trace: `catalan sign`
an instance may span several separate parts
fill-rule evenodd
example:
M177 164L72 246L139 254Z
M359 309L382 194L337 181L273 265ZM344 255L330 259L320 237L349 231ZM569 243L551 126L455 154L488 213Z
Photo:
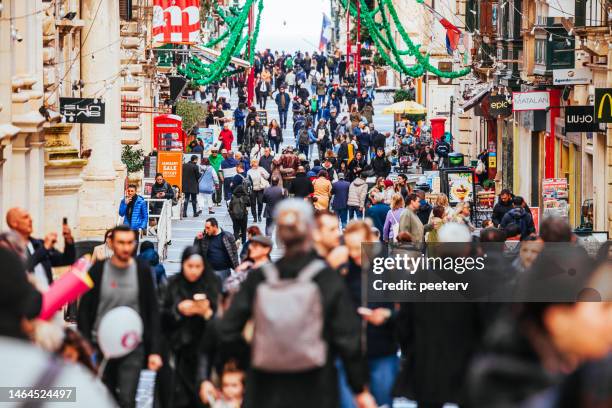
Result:
M506 96L497 94L499 95L491 95L489 98L489 115L494 118L502 117L502 118L510 116L512 113L512 102Z
M60 97L60 114L65 117L67 122L72 123L97 124L105 124L105 104L100 99L86 98L82 98Z
M565 133L574 132L597 132L597 125L595 121L594 108L593 106L566 106L564 110L565 112Z
M550 106L550 96L548 91L531 91L529 92L515 92L512 94L513 98L513 111L521 111L544 110L548 109Z
M595 119L597 123L612 123L612 88L595 88Z

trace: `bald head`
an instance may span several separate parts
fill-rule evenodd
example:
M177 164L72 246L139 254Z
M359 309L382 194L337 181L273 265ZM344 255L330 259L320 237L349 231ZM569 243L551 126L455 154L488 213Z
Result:
M22 208L18 207L10 208L7 213L6 218L7 225L13 230L19 234L25 240L29 239L33 229L32 224L32 219L28 211Z

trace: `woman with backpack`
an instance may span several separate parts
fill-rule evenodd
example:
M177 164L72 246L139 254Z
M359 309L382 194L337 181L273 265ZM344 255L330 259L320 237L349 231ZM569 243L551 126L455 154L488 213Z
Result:
M211 164L208 158L203 158L202 161L201 172L201 176L198 182L200 200L203 208L208 208L209 214L214 214L213 209L214 205L212 197L215 193L219 186L219 179L217 173Z
M172 407L193 407L200 406L198 390L200 344L202 337L206 335L207 328L217 306L218 290L218 279L203 258L194 247L187 247L183 253L181 260L181 272L171 277L168 284L161 309L161 319L162 331L167 337L172 361L171 384L170 388L172 395L170 399Z
M308 120L303 127L299 130L298 135L298 147L299 153L303 154L308 157L309 148L310 144L310 132L312 127L312 123Z
M397 241L397 237L399 233L399 221L404 210L405 204L404 200L401 194L395 192L391 199L391 208L388 212L385 221L383 231L383 242L392 242Z

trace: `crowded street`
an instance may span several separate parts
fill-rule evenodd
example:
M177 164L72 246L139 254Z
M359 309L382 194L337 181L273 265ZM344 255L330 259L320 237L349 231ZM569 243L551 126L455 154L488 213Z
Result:
M420 0L195 0L0 0L0 57L0 103L0 407L263 408L612 408L612 5L606 2L512 0L459 2Z

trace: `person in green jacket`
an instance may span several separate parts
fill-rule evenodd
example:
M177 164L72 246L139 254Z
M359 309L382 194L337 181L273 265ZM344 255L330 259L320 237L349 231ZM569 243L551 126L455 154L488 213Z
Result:
M210 164L214 169L216 171L219 178L219 186L216 190L213 196L213 200L216 206L219 206L221 201L222 193L221 189L223 184L223 176L220 170L221 162L223 161L223 157L219 153L217 148L213 146L213 147L209 156L209 160Z

